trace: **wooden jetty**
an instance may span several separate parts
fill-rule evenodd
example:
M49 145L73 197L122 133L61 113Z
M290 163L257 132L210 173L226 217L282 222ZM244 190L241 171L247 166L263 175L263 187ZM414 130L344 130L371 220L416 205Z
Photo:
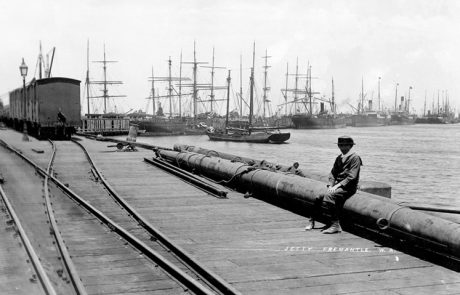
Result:
M146 164L142 159L153 156L152 151L140 148L135 152L116 152L116 148L108 148L107 143L78 137L86 148L106 179L110 182L111 186L145 217L171 239L243 294L456 294L460 293L460 277L458 272L404 253L347 232L336 235L325 235L318 231L304 232L305 221L304 217L253 198L244 198L242 194L230 191L226 198L216 198L151 165ZM25 267L23 248L10 246L15 232L5 231L0 240L0 289L15 280L15 273ZM50 148L49 143L35 140L22 142L22 134L9 130L0 130L0 139L17 148L38 162L44 163ZM90 192L91 188L81 187L74 174L79 164L71 152L61 156L57 177L74 189L83 192ZM0 165L0 172L5 176L4 169L15 169ZM141 294L126 288L122 293ZM94 249L94 256L102 255L101 249ZM97 284L82 277L83 284ZM1 211L1 220L5 221L5 212ZM36 153L32 149L44 150L44 153ZM91 252L91 247L85 247L85 251ZM82 240L82 245L92 243ZM116 291L115 286L108 289ZM86 171L91 178L91 171Z

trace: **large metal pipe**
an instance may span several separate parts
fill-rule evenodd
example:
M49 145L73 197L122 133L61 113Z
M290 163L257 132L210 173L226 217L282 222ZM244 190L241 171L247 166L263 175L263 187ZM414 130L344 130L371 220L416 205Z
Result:
M390 199L369 194L365 192L358 192L347 200L344 206L345 221L357 223L373 230L384 231L389 234L410 241L419 246L460 259L460 224L437 217L425 214L397 204ZM312 205L318 194L325 191L325 184L316 180L273 172L268 170L258 169L243 163L233 162L220 158L194 153L159 150L159 156L174 164L187 169L191 169L215 180L230 182L241 190L252 192L263 198L287 202L298 200Z
M249 163L252 161L256 164L260 164L261 160L253 159L246 157L242 157L235 155L202 148L201 147L185 145L181 144L175 144L173 148L176 151L185 151L192 152L205 155L218 157L229 160L233 162ZM360 186L359 190L388 198L391 198L391 186L385 183L373 181L360 180ZM328 182L328 175L316 173L302 169L303 174L307 177L313 179L324 182ZM290 167L282 164L274 163L267 162L268 165L275 167L284 168Z

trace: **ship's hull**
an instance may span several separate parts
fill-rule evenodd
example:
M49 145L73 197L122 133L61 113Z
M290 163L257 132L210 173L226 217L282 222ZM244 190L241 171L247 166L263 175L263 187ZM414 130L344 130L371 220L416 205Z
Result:
M132 119L131 123L137 124L139 126L139 130L145 131L142 136L169 135L177 135L200 134L204 134L206 129L206 125L202 126L196 126L187 122L186 118L176 118L154 117L155 118L143 119Z
M392 125L412 125L415 123L415 119L414 117L402 114L392 114L390 120L389 124Z
M290 138L290 133L282 133L260 132L245 133L241 132L220 133L214 132L207 132L209 139L213 141L226 141L237 142L260 143L282 143L286 141Z
M383 118L376 116L371 116L364 114L359 114L357 115L353 115L351 118L351 126L356 127L377 127L386 125L386 123L385 118Z
M293 115L291 119L296 129L329 129L346 128L346 123L345 118L329 116L319 116L319 117L307 115Z
M251 122L251 127L272 128L281 129L285 129L292 128L293 126L290 116L289 118L284 116L280 118L275 117L271 117L262 119L261 118L257 118ZM245 119L241 119L237 120L233 119L228 122L228 127L234 128L247 129L249 128L249 120ZM219 126L215 124L211 124L216 128L224 128L224 126Z
M417 118L415 121L416 124L445 124L449 123L442 117L420 117L422 118Z

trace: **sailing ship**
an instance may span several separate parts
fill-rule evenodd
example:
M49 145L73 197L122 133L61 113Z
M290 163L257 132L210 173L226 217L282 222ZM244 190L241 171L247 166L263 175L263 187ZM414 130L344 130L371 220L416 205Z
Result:
M416 118L415 123L418 124L443 124L456 123L459 121L455 118L455 114L452 110L450 106L447 91L444 99L443 106L440 105L439 96L439 90L438 93L438 97L437 108L435 108L434 101L434 94L433 97L433 101L431 110L426 111L426 93L425 96L424 109L424 113L422 117Z
M256 127L252 126L254 103L253 104L254 80L254 64L255 46L254 44L253 61L253 67L251 68L250 85L250 93L248 127L246 128L233 128L229 127L229 111L230 89L230 83L231 79L230 75L230 71L228 72L227 85L227 101L225 125L225 129L216 129L212 127L208 128L206 133L211 141L229 141L238 142L261 143L283 143L290 139L290 133L285 132L275 131L271 127L266 128Z
M197 83L197 73L198 65L208 63L197 61L196 57L195 42L194 44L193 61L187 62L182 62L182 52L180 58L180 62L179 77L173 77L171 73L171 59L169 59L169 75L165 77L154 77L152 68L152 76L150 79L152 83L151 90L151 94L147 99L152 101L152 115L147 114L147 110L141 114L132 114L132 122L138 124L140 128L146 130L143 136L166 135L194 135L205 134L207 126L223 126L223 119L216 115L213 108L214 104L220 100L215 98L214 90L223 89L226 87L214 86L214 70L222 68L214 66L214 48L213 51L212 66L203 66L201 67L211 68L211 83ZM156 94L154 84L156 82L168 82L168 94L160 96ZM182 64L193 64L193 79L182 76ZM184 116L183 107L186 105L182 99L188 94L191 98L190 104L191 108L188 116ZM159 98L167 98L169 102L169 112L166 112L167 117L162 110ZM210 103L211 111L198 112L198 103ZM198 96L198 91L210 90L209 99L202 100ZM191 88L191 93L183 94L182 89L186 87ZM178 98L177 104L172 102L173 98ZM173 87L172 83L176 83L177 89ZM156 101L159 109L155 110ZM183 83L189 81L191 83Z
M181 53L180 62L180 73L179 77L172 77L172 61L170 56L168 60L168 76L165 77L155 76L152 67L152 73L149 79L151 82L151 89L150 96L145 99L152 102L152 114L147 114L148 103L145 112L136 112L129 115L131 122L139 126L139 130L146 130L140 135L145 136L172 135L178 135L195 134L194 129L189 127L189 120L181 115L182 95L182 82L190 80L191 79L182 76L182 55ZM166 82L168 93L165 95L159 95L155 90L155 82ZM179 97L179 109L178 114L174 113L173 104L173 98ZM161 98L165 98L169 104L168 112L166 114L160 100ZM175 90L173 86L175 82L179 83L179 92L174 93ZM198 132L200 133L204 133L204 128Z
M104 44L103 60L93 62L102 64L103 72L103 79L99 81L90 81L89 68L89 40L87 43L87 66L85 86L86 90L87 108L87 112L83 118L82 116L82 125L79 132L86 134L118 135L128 134L130 121L128 117L126 117L126 113L118 113L115 104L111 109L109 105L109 100L112 98L117 98L126 97L126 95L109 95L109 86L124 84L120 81L111 81L107 80L107 65L116 61L106 59L106 52ZM90 99L102 99L103 105L102 113L93 106L93 112L91 112L90 105ZM90 91L90 85L98 85L102 86L102 95L91 96Z
M265 56L261 57L265 60L264 69L264 75L262 103L262 114L254 117L251 122L251 126L252 130L263 130L268 128L275 129L285 129L292 128L292 122L290 117L282 116L276 111L273 115L270 105L271 100L267 97L270 90L267 79L269 66L268 63L268 59L272 56L268 56L267 49L265 52ZM244 102L242 90L242 60L240 55L240 90L237 96L239 98L238 109L231 112L231 119L228 123L228 127L247 129L249 128L249 121L247 117L243 117L239 115L238 110L242 115L243 111L243 102Z

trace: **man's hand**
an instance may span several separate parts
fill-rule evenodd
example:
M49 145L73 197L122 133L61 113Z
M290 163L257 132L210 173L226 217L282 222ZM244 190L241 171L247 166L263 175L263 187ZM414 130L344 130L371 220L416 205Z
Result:
M337 184L333 186L329 186L327 192L330 193L334 193L341 185L339 184Z

